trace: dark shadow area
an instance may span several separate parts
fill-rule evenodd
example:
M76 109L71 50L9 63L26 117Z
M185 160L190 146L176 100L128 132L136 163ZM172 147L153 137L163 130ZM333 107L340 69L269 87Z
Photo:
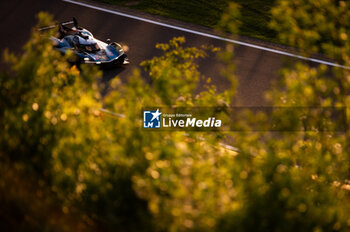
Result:
M102 97L106 96L108 94L109 90L109 84L111 80L117 76L124 82L127 80L126 76L124 75L118 76L122 73L128 68L128 65L119 65L117 66L102 66L101 69L103 72L102 78L101 79L99 83L99 85L101 89L101 93Z

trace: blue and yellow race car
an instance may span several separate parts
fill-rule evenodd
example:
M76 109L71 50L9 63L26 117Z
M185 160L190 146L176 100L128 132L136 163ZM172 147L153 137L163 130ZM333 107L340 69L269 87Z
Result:
M58 25L58 36L56 38L55 36L51 37L55 47L64 54L71 50L76 56L76 61L80 63L107 64L128 64L129 61L122 46L116 42L112 42L108 39L106 42L96 39L91 32L84 28L78 26L77 20L75 18L71 21L60 23ZM57 26L49 26L40 30L50 29ZM73 27L68 27L69 23L73 25Z

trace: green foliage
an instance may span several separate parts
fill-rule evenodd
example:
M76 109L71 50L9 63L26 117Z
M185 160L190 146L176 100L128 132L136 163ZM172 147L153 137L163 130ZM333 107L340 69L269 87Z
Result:
M316 175L316 166L324 168L328 166L321 162L320 151L309 143L306 142L301 144L306 148L300 149L294 145L292 151L288 152L287 147L283 148L278 142L271 143L260 149L264 152L260 152L257 157L251 158L244 158L246 163L234 176L237 176L234 182L238 188L238 195L241 196L240 207L224 217L218 227L218 231L330 231L337 230L348 231L347 216L349 212L349 205L347 199L347 192L341 189L339 183L334 185L323 176L325 170L319 170L320 176ZM243 152L242 156L248 156L252 154ZM315 163L306 163L305 160L311 160ZM315 156L305 158L308 154Z
M198 58L202 58L206 57L208 52L214 53L218 51L218 48L208 46L210 47L194 48L185 48L180 45L186 42L184 37L179 37L172 40L167 44L157 44L156 48L160 49L165 53L163 55L141 63L150 76L152 82L151 84L153 89L161 99L163 103L167 105L192 106L208 106L229 105L232 98L229 91L225 91L222 93L217 93L215 86L210 84L211 80L212 79L202 76L198 70L198 66L195 62ZM198 86L201 80L205 82L204 91L198 92ZM232 78L227 80L231 81Z
M82 66L80 70L66 62L67 57L62 57L52 46L47 36L34 31L30 42L26 45L24 54L20 58L7 54L7 60L13 64L11 72L3 73L0 82L0 99L1 104L0 123L1 132L0 140L1 148L2 172L10 171L1 182L4 205L0 213L10 219L2 221L4 230L23 231L54 230L63 231L88 231L120 229L131 231L146 230L151 228L146 202L137 197L133 189L127 166L123 163L119 164L110 150L111 144L108 137L112 131L100 129L110 127L100 119L100 109L103 104L96 81L102 75L94 66ZM39 24L51 24L46 14L39 14ZM16 190L12 187L7 190L6 186L12 186L12 181L19 183ZM18 223L10 223L17 217ZM32 187L27 187L27 183L32 183ZM16 203L16 207L9 202ZM23 205L17 203L23 201Z
M225 184L231 178L228 169L219 165L213 169L211 164L230 163L231 152L219 146L221 131L214 135L209 135L196 133L186 134L182 132L165 133L147 132L141 128L140 115L144 106L174 104L194 106L199 105L230 105L230 95L226 92L219 94L207 80L207 91L197 92L197 85L201 77L194 62L196 58L204 57L207 51L215 51L215 48L182 48L183 38L177 38L166 44L156 45L164 51L164 55L144 63L153 81L151 85L145 84L137 69L123 85L117 77L111 83L112 91L102 100L97 83L102 74L95 67L82 65L79 69L66 62L67 57L61 56L52 46L48 38L53 33L43 34L33 31L33 36L25 48L24 54L19 58L7 52L6 56L12 67L11 72L3 72L0 82L1 103L0 126L2 133L0 137L0 154L3 177L0 183L3 207L1 211L2 225L6 230L23 231L53 230L64 231L112 231L116 230L131 231L184 230L190 228L202 228L206 230L213 227L217 218L231 207L225 204L232 198ZM39 14L39 25L51 24L50 18L45 14ZM100 110L102 106L123 116L117 117ZM11 186L12 182L18 183L18 190ZM216 175L208 175L213 170ZM205 200L211 204L202 204Z
M240 164L233 168L233 182L238 193L240 205L222 218L218 224L217 231L349 231L349 182L348 178L349 168L349 131L335 132L330 126L328 131L323 132L318 130L294 132L267 132L235 133L235 140L239 144L240 152L236 157L235 163ZM322 3L313 1L286 1L280 0L272 12L275 19L270 23L285 42L301 48L309 54L313 52L322 52L330 57L338 59L347 64L347 41L341 39L341 32L347 29L347 23L339 15L346 16L347 3L340 1L323 1ZM312 68L305 64L296 64L295 66L286 68L281 72L281 79L267 95L272 105L281 107L332 107L336 106L349 107L348 91L349 87L348 71L336 68L332 69L322 66ZM296 124L301 120L297 108L289 114L273 114L267 116L276 117L287 123ZM314 123L322 123L326 115L317 115L314 119Z
M164 51L164 55L142 63L152 80L151 85L144 85L137 70L125 86L117 79L113 80L111 84L114 90L105 99L106 108L123 113L126 117L125 121L126 125L122 126L123 130L115 130L116 144L120 144L119 152L125 149L125 161L131 162L129 167L134 170L132 178L136 192L140 197L148 201L149 209L155 219L156 228L161 231L165 230L174 231L193 229L200 230L210 230L215 224L216 219L221 215L229 210L230 206L225 204L232 198L232 190L226 188L225 183L231 179L227 167L212 167L213 164L228 163L232 161L232 152L220 147L220 131L213 135L207 134L175 132L149 132L141 129L140 114L143 107L148 106L175 105L179 106L228 105L230 100L228 92L218 94L212 86L208 85L209 91L195 92L200 78L194 59L205 56L205 50L193 48L182 48L183 38L175 38L167 44L160 44L156 46ZM205 200L209 204L202 204Z
M239 34L242 35L260 39L278 43L282 42L276 38L276 31L270 28L269 27L269 23L271 19L271 9L276 5L276 0L260 1L262 0L233 0L231 1L241 6L240 11L241 18L240 16L241 25L237 24L240 26Z
M180 96L185 99L191 99L194 91L200 79L200 74L194 61L196 58L202 58L207 55L204 51L196 48L183 48L179 46L185 42L185 37L173 39L169 44L158 44L156 47L164 52L164 55L160 57L156 57L151 60L143 62L141 64L149 74L152 82L152 86L160 95L163 101L167 105L174 104L174 96Z
M329 57L340 61L349 64L349 41L348 36L350 28L350 18L349 1L335 1L331 0L315 1L310 0L290 1L280 0L272 10L272 22L270 23L271 27L277 31L280 39L284 42L292 46L298 47L308 54L318 52L325 54Z
M141 64L152 81L146 85L139 69L135 69L125 84L117 77L110 82L111 90L103 99L97 83L102 74L96 67L83 65L79 68L66 62L67 58L60 55L52 46L48 38L53 33L41 34L34 32L21 57L17 57L7 52L4 56L11 67L9 71L1 72L0 85L0 184L0 214L1 228L7 231L240 231L349 231L349 224L349 132L319 131L281 132L248 132L227 134L221 131L211 133L174 131L168 133L142 130L141 113L143 108L149 106L229 106L235 93L236 79L233 73L233 46L228 46L219 56L228 66L221 71L231 84L228 90L219 93L206 77L199 72L195 61L218 49L213 47L193 48L184 47L185 38L175 38L168 43L156 45L164 54ZM338 69L331 70L323 66L313 68L298 63L295 67L283 69L280 82L266 94L271 103L278 106L349 106L349 72ZM232 31L236 30L238 10L237 5L231 5L220 26ZM286 15L303 14L310 6L296 9L281 1L273 12L289 11ZM290 113L272 115L285 123L297 123L300 119L298 114ZM249 130L251 126L246 122L257 120L258 116L252 112L236 122ZM241 150L237 153L223 147L223 141L232 141ZM41 13L39 17L39 25L51 24L51 16ZM314 41L300 41L307 51L314 51ZM287 36L283 19L285 15L281 15L281 34ZM347 51L344 43L339 49L343 54ZM315 122L322 122L322 115L317 116ZM290 34L291 38L296 37L292 30ZM335 41L322 42L329 45ZM323 45L316 49L328 47Z
M233 34L237 34L239 27L240 23L241 25L240 16L241 18L240 12L241 6L235 3L231 2L230 2L226 10L222 16L220 21L219 22L218 26L221 27L222 30L229 32Z

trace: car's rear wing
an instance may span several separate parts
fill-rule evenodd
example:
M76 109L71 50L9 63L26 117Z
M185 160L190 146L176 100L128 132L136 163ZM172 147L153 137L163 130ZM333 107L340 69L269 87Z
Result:
M42 31L47 30L55 28L60 25L65 25L74 24L75 27L78 28L78 24L76 19L77 18L73 17L73 20L60 23L53 25L40 28L37 30Z

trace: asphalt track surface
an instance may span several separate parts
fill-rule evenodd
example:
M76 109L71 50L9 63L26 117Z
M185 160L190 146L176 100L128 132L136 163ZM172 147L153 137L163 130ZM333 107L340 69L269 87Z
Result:
M124 43L129 47L128 56L131 62L128 66L110 69L104 71L104 80L106 81L119 75L125 82L133 69L139 66L140 62L161 54L161 52L155 48L155 43L164 43L177 36L185 36L187 42L185 46L194 46L198 47L211 44L219 47L224 48L226 42L215 39L173 29L121 16L58 0L3 0L1 4L0 13L0 47L2 51L6 48L20 55L21 48L29 38L31 29L35 26L37 21L36 14L41 11L45 11L54 15L55 20L60 21L65 21L70 20L73 16L77 18L80 25L86 28L92 32L96 38L103 40L109 38L113 41ZM267 104L264 100L264 92L269 89L272 81L279 78L278 72L286 62L296 62L297 59L245 46L237 45L235 48L235 55L236 73L239 83L238 91L235 100L235 105L250 106L266 105ZM220 74L223 64L215 57L209 57L199 62L199 69L206 76L212 78L213 82L219 90L227 88L228 82Z

